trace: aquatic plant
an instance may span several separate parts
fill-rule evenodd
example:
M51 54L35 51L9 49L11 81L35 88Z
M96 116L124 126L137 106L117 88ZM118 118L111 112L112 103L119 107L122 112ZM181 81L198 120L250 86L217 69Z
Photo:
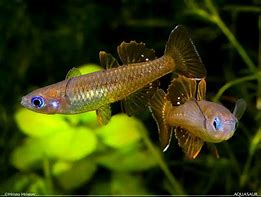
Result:
M234 192L261 192L260 176L261 168L260 152L261 148L261 83L260 43L257 39L261 31L260 4L255 0L244 2L214 1L209 0L199 1L186 0L168 1L136 1L130 0L110 2L87 2L82 0L75 3L65 0L62 5L57 1L0 1L0 90L0 147L1 151L0 164L0 193L11 192L32 192L38 194L151 194L234 194ZM98 53L101 49L112 53L120 42L134 40L145 42L162 55L161 49L170 30L177 24L184 24L191 33L208 73L206 80L208 89L207 96L210 100L223 103L227 108L232 107L238 98L244 98L248 104L248 108L240 123L235 135L228 141L217 145L221 158L216 160L209 149L205 148L196 160L186 160L175 139L166 153L160 152L156 125L148 111L135 118L121 114L117 103L113 108L113 116L110 124L104 127L98 127L95 113L67 116L58 115L50 116L36 114L21 108L19 99L28 91L63 79L69 68L89 62L98 63ZM81 68L83 72L91 72L100 68L92 64ZM169 77L160 80L163 88L169 84Z

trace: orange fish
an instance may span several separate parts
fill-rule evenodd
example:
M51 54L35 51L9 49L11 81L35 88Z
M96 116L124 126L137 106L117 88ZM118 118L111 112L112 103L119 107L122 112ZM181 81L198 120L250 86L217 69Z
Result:
M218 143L228 139L232 137L236 129L238 121L243 114L246 108L246 103L243 99L239 99L236 103L235 109L232 113L222 105L204 100L206 89L206 83L204 79L200 81L190 79L180 75L178 78L174 78L169 86L166 95L162 89L158 89L157 91L150 101L150 108L158 127L161 146L164 152L168 148L173 131L178 141L179 146L182 148L188 158L192 159L196 158L205 142L212 143ZM218 157L218 155L215 146L212 144L212 146L215 150Z
M204 67L193 43L186 30L183 26L177 26L171 33L167 42L164 55L160 58L156 58L154 50L146 48L144 43L136 43L134 40L129 43L124 42L117 48L118 54L123 65L120 66L116 59L110 54L103 52L99 54L101 65L108 69L88 74L82 75L78 69L74 68L69 71L65 80L39 89L35 90L22 98L21 104L25 107L36 112L48 114L73 114L96 110L99 125L100 124L105 124L110 120L111 114L110 103L122 100L124 110L130 115L134 113L138 110L147 105L148 101L155 92L157 88L157 84L156 80L169 73L175 72L191 78L200 78L205 77L206 72Z

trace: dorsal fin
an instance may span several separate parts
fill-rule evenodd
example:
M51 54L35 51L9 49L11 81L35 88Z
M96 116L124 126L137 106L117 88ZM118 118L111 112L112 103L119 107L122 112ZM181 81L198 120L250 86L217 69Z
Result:
M174 78L171 82L168 88L166 98L171 101L172 105L176 106L184 103L188 100L193 99L195 99L196 94L197 84L196 80L190 79L183 76L179 76L178 78Z
M178 143L180 147L181 147L183 151L189 159L195 159L199 153L204 143L204 141L199 138L200 137L195 136L189 132L185 129L181 127L176 127L174 128L175 136L178 140Z
M118 67L119 65L118 61L109 53L107 53L104 51L100 51L99 53L99 57L101 65L102 66L107 69L113 68L114 67Z
M122 63L125 64L129 64L142 62L149 61L156 59L155 51L152 49L150 49L146 48L145 43L138 43L135 41L128 42L130 43L123 42L117 47L117 51Z
M127 113L129 116L134 115L145 110L148 105L149 101L154 94L157 89L159 85L159 81L157 80L143 88L133 93L124 99L123 99L121 103L123 112Z
M172 134L172 132L171 127L166 124L166 120L165 118L167 111L170 107L171 109L171 103L165 99L165 93L162 89L158 89L157 91L152 98L150 102L150 110L152 113L152 115L157 124L159 136L161 147L163 151L166 151L169 146L171 140Z
M73 68L69 70L67 74L65 79L69 79L75 77L82 75L81 74L80 70L77 68L73 67Z

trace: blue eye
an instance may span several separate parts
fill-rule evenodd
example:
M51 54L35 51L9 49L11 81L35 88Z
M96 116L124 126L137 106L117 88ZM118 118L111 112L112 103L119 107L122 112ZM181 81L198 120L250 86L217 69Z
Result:
M213 123L213 127L214 125L215 130L220 130L222 127L221 121L219 117L215 117Z
M32 97L31 102L34 107L39 109L45 106L45 103L43 97L39 96L34 96L36 97Z

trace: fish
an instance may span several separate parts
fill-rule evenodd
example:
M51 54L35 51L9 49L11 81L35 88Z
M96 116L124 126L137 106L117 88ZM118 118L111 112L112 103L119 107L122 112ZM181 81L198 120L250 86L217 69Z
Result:
M150 102L150 110L157 124L160 142L162 150L166 151L170 144L173 133L178 140L178 144L182 149L188 159L195 159L200 152L202 147L206 143L211 147L217 157L220 157L214 144L228 140L233 136L238 124L239 119L241 118L245 111L247 106L246 102L242 99L237 100L234 110L231 112L224 106L220 104L205 100L206 90L206 83L205 79L197 80L191 79L184 76L179 76L171 81L166 94L163 89L158 89L151 99Z
M95 110L97 115L97 120L100 126L108 123L111 117L111 109L110 104L121 100L123 109L128 115L132 115L147 106L149 100L155 92L158 86L158 79L167 74L174 72L192 78L202 78L206 76L206 70L196 49L185 27L178 25L171 32L165 47L164 56L157 58L153 49L147 49L144 43L137 43L136 41L122 42L117 48L118 55L122 63L122 65L109 53L102 51L98 54L101 64L106 69L99 71L86 74L81 74L78 68L72 68L66 76L65 80L37 89L22 97L21 105L30 110L41 113L48 114L76 114Z

